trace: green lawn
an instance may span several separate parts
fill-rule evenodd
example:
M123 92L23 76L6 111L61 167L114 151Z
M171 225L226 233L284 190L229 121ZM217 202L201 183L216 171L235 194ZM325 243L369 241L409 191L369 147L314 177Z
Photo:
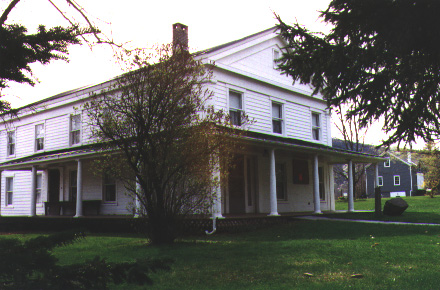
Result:
M331 217L362 219L379 220L396 221L409 222L426 223L440 223L440 197L431 198L426 196L419 196L417 197L405 197L403 198L409 205L408 209L400 217L389 217L385 216L377 218L373 212L369 213L340 213L327 215ZM374 210L374 199L368 199L364 200L359 200L354 203L355 210ZM336 202L336 210L347 210L347 202ZM385 202L390 199L382 199L382 210Z
M57 248L54 252L62 264L78 263L98 255L112 261L131 261L139 257L170 258L174 259L171 272L160 272L153 275L154 283L152 289L346 289L437 289L440 257L440 227L400 225L364 224L345 222L313 221L299 221L255 231L232 234L220 234L190 238L178 241L175 245L158 247L149 245L144 238L133 236L99 235L91 235L74 244ZM114 289L144 289L121 284ZM363 274L363 279L350 278L354 274ZM304 273L311 273L313 277L306 277Z

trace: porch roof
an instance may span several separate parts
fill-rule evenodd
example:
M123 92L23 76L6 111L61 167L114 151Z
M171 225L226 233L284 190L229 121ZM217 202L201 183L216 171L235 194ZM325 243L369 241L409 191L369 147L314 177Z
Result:
M60 161L64 161L73 160L77 159L81 157L84 158L85 156L90 157L96 156L101 153L96 144L87 144L89 145L78 146L43 152L36 153L32 155L7 161L0 164L0 170L13 170L28 169L32 165L44 163L52 163Z
M383 161L387 158L381 156L338 148L318 143L295 139L287 137L275 136L268 134L247 131L243 137L242 135L240 138L251 143L258 143L280 149L294 149L295 151L312 154L316 154L328 157L330 163L338 164L341 163L345 163L349 160L359 163L374 163Z

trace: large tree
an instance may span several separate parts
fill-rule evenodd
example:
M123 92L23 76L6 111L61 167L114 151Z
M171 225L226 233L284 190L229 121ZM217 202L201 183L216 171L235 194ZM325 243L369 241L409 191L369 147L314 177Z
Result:
M359 115L360 126L365 126L376 120L384 121L383 131L390 134L384 145L403 142L413 142L418 136L427 141L440 137L440 52L438 48L440 41L440 19L437 14L440 9L440 1L414 0L372 0L368 1L348 0L333 0L325 11L321 12L322 19L335 27L326 35L311 32L298 24L291 26L287 25L278 17L279 22L278 26L280 33L287 41L286 51L279 67L296 81L313 84L316 92L322 93L330 106L337 106L342 103L350 105L348 116Z
M28 33L28 29L24 25L15 23L8 23L8 17L12 11L16 10L20 0L11 0L0 16L0 90L8 86L10 81L34 85L35 81L30 64L35 63L47 64L51 61L56 60L68 60L68 46L85 42L89 44L98 43L114 43L103 35L93 24L87 15L86 11L74 1L68 0L64 0L69 6L71 10L69 13L63 12L56 3L57 1L48 0L57 12L61 14L67 22L69 26L59 26L48 28L43 25L39 25L37 33ZM8 103L4 101L0 101L0 113L4 113L10 111L10 107ZM83 21L82 25L73 21L72 13L78 13ZM90 35L94 38L86 38L86 35ZM45 15L42 10L41 15Z
M186 50L174 49L169 45L159 48L153 57L136 56L128 65L129 71L116 80L112 86L104 92L95 96L93 100L88 103L87 108L94 134L108 158L102 159L100 165L105 174L110 174L123 181L130 195L138 199L140 203L140 210L136 209L142 216L146 217L148 234L154 244L171 243L179 234L183 219L189 214L203 214L210 210L219 183L218 172L222 171L225 176L230 155L236 144L235 134L226 114L222 111L215 111L209 104L212 94L208 89L210 74L202 63L194 59ZM138 185L135 189L135 179Z

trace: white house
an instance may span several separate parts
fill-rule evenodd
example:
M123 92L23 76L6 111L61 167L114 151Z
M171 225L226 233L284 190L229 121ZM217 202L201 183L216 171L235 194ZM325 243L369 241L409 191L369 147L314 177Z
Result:
M219 199L214 208L214 215L257 213L276 215L280 213L312 211L316 213L334 209L333 163L376 162L382 160L378 157L333 148L330 127L330 113L320 95L312 95L312 89L307 85L293 84L290 78L279 73L275 60L280 57L284 42L277 34L274 27L251 36L193 54L213 68L214 78L208 86L214 93L213 101L216 109L229 111L239 129L240 123L238 116L244 112L254 121L242 142L246 145L246 150L236 154L236 166L231 170L228 186L218 192ZM111 178L94 176L91 167L93 160L100 155L94 150L86 115L81 109L91 93L109 86L109 82L62 93L19 109L19 118L0 124L1 216L68 215L131 215L130 207L135 201L125 195L123 186ZM181 24L173 24L174 37L187 39L188 28Z

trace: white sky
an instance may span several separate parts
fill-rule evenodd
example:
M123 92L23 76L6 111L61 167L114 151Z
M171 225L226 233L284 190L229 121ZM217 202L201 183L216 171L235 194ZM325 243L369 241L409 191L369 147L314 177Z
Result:
M112 0L75 0L79 5L84 7L97 26L108 35L112 35L116 43L127 43L131 47L151 47L157 44L168 43L172 40L171 24L179 22L189 26L189 45L192 52L208 48L253 34L276 25L273 12L278 13L286 23L298 22L312 31L328 31L331 27L324 25L318 17L318 10L325 10L331 0L315 0L311 1L297 0L225 0L220 2L192 0L171 0L153 1L131 0L118 1ZM24 84L9 83L10 88L3 90L4 99L10 102L13 107L19 107L69 90L104 81L118 75L121 71L119 65L114 60L112 51L108 46L94 47L92 51L86 46L73 46L68 49L70 62L56 61L44 66L38 64L32 65L33 72L39 81L34 87ZM21 0L10 14L7 23L23 23L30 31L34 31L39 23L49 27L68 24L47 0ZM376 144L386 136L380 131L381 126L377 125L368 131L365 142ZM52 0L70 15L76 15L64 4L65 0ZM4 10L10 0L0 0L0 10ZM332 126L332 136L339 137L336 128ZM78 21L82 19L77 15Z

